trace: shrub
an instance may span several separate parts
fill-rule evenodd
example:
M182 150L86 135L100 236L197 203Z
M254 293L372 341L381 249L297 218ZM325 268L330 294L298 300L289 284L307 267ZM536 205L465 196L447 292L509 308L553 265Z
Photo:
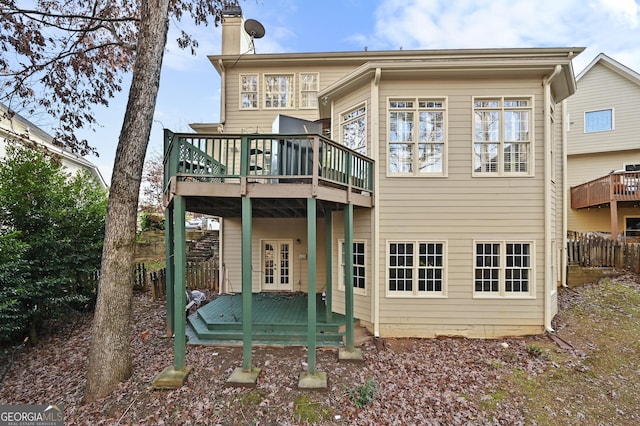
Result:
M5 274L3 288L7 289L0 304L7 317L6 329L14 330L11 334L23 334L28 330L32 343L37 342L37 334L49 320L64 320L69 311L83 307L95 296L95 282L85 279L86 275L100 267L107 199L106 192L94 182L86 172L68 175L57 160L33 149L15 146L8 146L7 157L0 162L0 230L4 230L3 245L15 249L15 256L6 255L9 260L20 267L21 274Z

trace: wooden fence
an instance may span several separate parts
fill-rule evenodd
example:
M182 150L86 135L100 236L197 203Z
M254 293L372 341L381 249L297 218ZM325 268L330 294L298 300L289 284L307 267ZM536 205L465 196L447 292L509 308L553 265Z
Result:
M218 270L217 265L210 261L204 261L202 262L187 262L186 269L186 288L189 290L207 290L210 292L219 293ZM152 295L154 301L165 299L166 295L166 269L164 268L158 271L151 272L149 276Z
M186 288L189 290L207 290L214 293L219 293L218 271L217 262L207 261L200 262L187 262L186 271ZM136 263L135 267L133 287L134 291L139 291L144 292L151 289L154 301L164 299L166 295L166 268L156 271L148 272L144 263ZM93 272L82 275L83 280L91 282L93 286L97 288L100 276L100 269Z
M149 284L148 277L145 265L142 263L136 263L134 273L134 278L133 287L134 291L145 291L149 288ZM82 275L82 280L87 281L94 287L97 288L100 280L101 272L99 269L92 272L88 273Z
M640 244L618 241L606 238L581 234L575 234L570 236L568 243L568 263L571 265L578 265L588 267L611 267L628 270L635 273L640 273Z

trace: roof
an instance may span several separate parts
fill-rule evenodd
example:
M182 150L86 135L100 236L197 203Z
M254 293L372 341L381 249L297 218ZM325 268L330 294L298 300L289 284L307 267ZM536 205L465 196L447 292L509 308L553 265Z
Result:
M207 56L220 75L226 69L240 66L244 68L255 67L279 66L348 65L354 69L351 73L323 90L318 97L330 98L373 78L378 69L385 76L418 74L422 75L426 72L433 76L447 76L468 74L493 76L508 75L527 75L543 78L553 74L557 65L561 66L562 74L552 80L552 90L557 101L564 99L574 93L576 89L572 60L575 56L583 51L584 47L549 47L545 48L511 48L465 49L413 50L293 53L228 55L213 55Z
M88 170L102 187L107 188L108 186L98 167L88 160L81 156L59 146L53 144L53 137L48 133L30 121L19 114L15 114L10 120L9 126L5 125L4 123L0 124L0 134L4 134L12 137L21 142L29 142L36 143L44 147L47 151L55 153L64 159L80 168ZM6 105L0 102L0 113L10 110ZM26 129L26 132L20 134L14 127L15 122L17 129Z
M606 67L636 84L640 85L640 74L620 63L603 53L600 53L580 72L575 80L579 80L593 68L596 64L600 64Z

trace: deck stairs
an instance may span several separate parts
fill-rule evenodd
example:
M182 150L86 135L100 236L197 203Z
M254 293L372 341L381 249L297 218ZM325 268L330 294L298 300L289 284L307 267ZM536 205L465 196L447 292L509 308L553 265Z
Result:
M215 256L217 257L218 251L219 231L198 231L197 237L187 242L188 248L186 255L187 262L200 262L208 260Z

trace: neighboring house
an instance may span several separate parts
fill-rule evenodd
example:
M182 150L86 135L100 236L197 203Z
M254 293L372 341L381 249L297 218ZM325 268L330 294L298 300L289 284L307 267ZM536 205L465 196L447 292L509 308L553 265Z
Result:
M221 254L223 292L293 292L326 293L332 312L354 316L377 337L414 337L461 336L481 338L535 334L551 329L551 320L557 312L557 288L563 279L565 246L563 149L564 101L576 91L572 60L583 48L552 48L372 51L269 54L246 54L239 41L245 38L240 14L224 17L222 54L208 57L221 77L221 122L192 125L197 131L221 133L166 134L168 210L178 225L184 209L222 217ZM180 233L175 230L176 256L181 249ZM176 285L183 279L177 264Z
M49 153L57 155L61 162L68 172L73 174L79 170L86 170L100 186L107 188L107 185L97 166L84 158L58 146L52 144L53 137L37 126L25 118L17 114L14 115L10 118L4 116L8 109L4 104L0 103L0 158L5 157L6 146L11 143L17 143L27 146L37 145Z
M640 102L640 74L601 53L577 76L578 91L568 102L570 125L568 133L567 164L567 183L571 187L570 208L568 215L568 230L579 232L600 232L611 233L612 238L625 237L640 238L640 137L640 123L638 109Z

